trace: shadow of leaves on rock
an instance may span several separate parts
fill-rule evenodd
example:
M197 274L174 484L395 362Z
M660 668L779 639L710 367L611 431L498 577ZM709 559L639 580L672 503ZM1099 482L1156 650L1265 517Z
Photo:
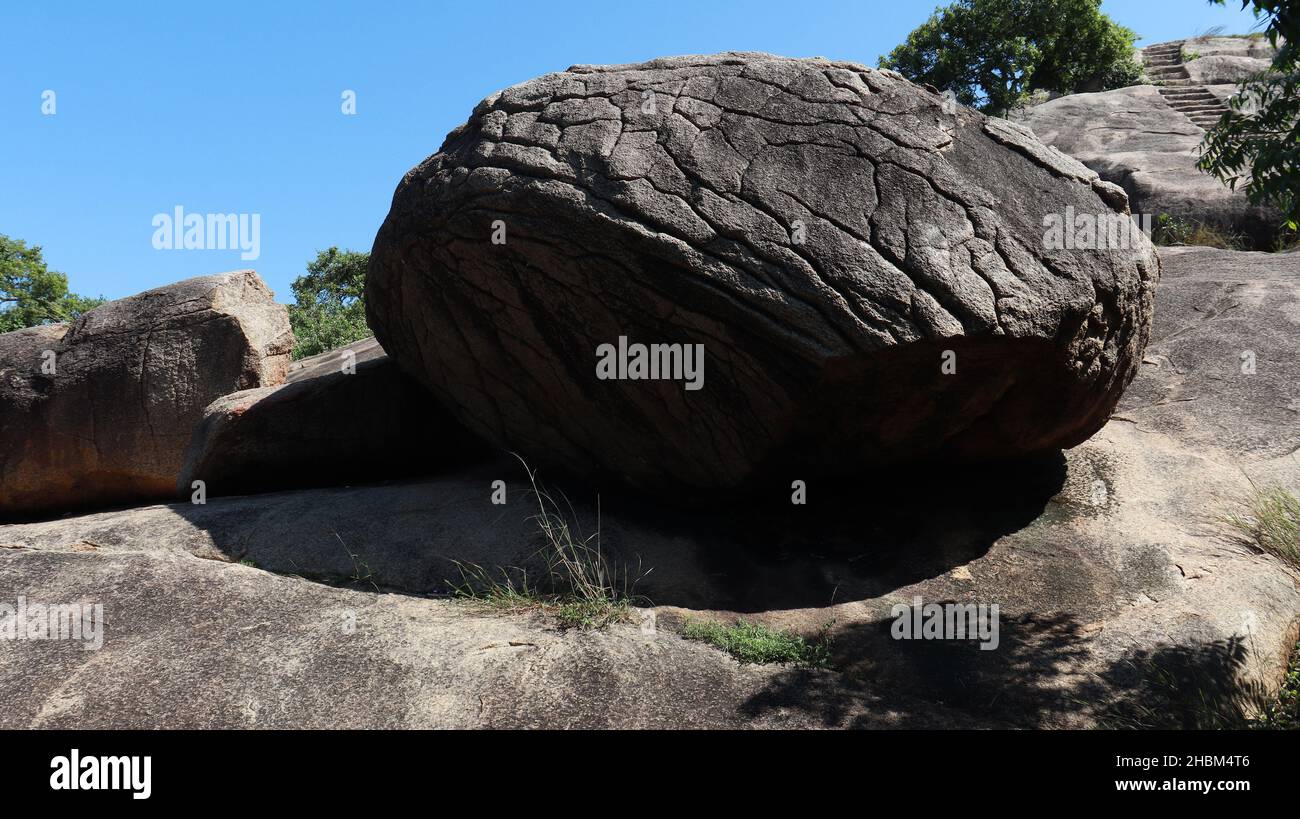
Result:
M1231 638L1192 646L1167 645L1148 650L1137 650L1111 666L1077 695L1102 703L1097 717L1099 726L1120 729L1237 729L1251 726L1254 717L1273 699L1257 681L1244 681L1241 676L1250 654L1247 641L1236 635Z
M1032 728L1083 727L1161 729L1241 728L1249 726L1253 715L1270 700L1262 686L1242 676L1250 652L1241 637L1183 645L1166 645L1134 650L1095 673L1088 673L1091 635L1071 615L1055 614L1002 619L999 648L983 652L975 641L927 640L894 640L890 634L893 619L855 625L834 632L835 659L853 661L841 681L817 679L806 671L785 671L743 707L754 718L774 708L793 709L816 716L828 727L866 728L878 725L882 709L890 712L892 725L902 728L982 726Z

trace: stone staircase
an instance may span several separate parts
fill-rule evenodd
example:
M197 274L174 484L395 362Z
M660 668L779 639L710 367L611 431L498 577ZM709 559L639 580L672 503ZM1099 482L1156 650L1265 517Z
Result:
M1157 90L1169 105L1182 113L1201 129L1209 129L1228 109L1218 98L1204 87L1194 83L1182 61L1183 40L1150 46L1142 50L1146 76L1154 83L1158 83Z

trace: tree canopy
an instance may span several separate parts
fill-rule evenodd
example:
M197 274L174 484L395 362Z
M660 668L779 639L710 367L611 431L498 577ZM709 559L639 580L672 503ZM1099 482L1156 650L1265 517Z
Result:
M1265 35L1277 51L1270 69L1246 80L1229 104L1229 110L1208 133L1202 144L1198 165L1235 189L1240 181L1246 180L1244 190L1252 204L1272 204L1282 212L1286 227L1293 231L1300 229L1300 46L1300 0L1242 0L1243 9L1253 4L1256 17L1266 22ZM1222 5L1225 0L1210 0Z
M290 285L295 297L295 304L289 306L289 314L296 341L293 353L294 359L321 353L372 335L365 320L364 303L364 284L370 254L331 247L318 253L317 258L308 264L306 275L299 277Z
M879 61L880 67L894 69L912 81L951 91L959 102L996 114L1005 113L1035 89L1069 93L1117 88L1137 83L1142 69L1134 58L1135 33L1113 21L1100 11L1101 0L960 0L937 10L900 45Z
M66 274L49 270L44 260L41 247L28 245L23 241L0 234L0 333L38 325L71 320L104 302L104 298L90 298L69 292Z

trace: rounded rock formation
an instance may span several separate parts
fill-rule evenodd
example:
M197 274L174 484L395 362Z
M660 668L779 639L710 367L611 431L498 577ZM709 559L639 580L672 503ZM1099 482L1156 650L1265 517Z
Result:
M367 284L367 318L384 348L472 430L533 460L583 474L617 476L636 486L670 492L744 488L760 481L857 472L905 460L1012 458L1079 444L1102 426L1135 372L1146 342L1159 263L1145 235L1129 230L1125 193L1012 123L978 114L894 74L847 63L731 52L618 66L578 66L492 94L431 158L405 175L374 245ZM1096 248L1097 227L1118 226L1124 246ZM688 367L702 349L702 372Z
M293 339L286 310L253 270L244 270L190 279L102 305L70 323L44 326L0 334L0 517L26 517L124 503L172 498L186 445L207 404L232 391L282 383L288 368Z

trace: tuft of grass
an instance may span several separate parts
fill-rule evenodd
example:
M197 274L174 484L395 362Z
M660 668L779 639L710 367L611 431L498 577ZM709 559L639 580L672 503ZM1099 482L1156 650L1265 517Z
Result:
M1242 679L1242 671L1251 652L1247 640L1239 636L1198 647L1178 647L1141 654L1124 661L1118 668L1118 679L1126 680L1121 694L1103 705L1097 721L1100 728L1114 730L1192 729L1197 730L1300 729L1300 644L1292 652L1285 678L1279 690L1274 692L1260 682ZM1092 702L1079 702L1085 708Z
M461 574L461 583L451 584L454 597L473 602L504 614L514 614L536 612L552 617L563 628L598 629L614 623L632 620L633 599L610 590L604 595L586 598L579 597L570 589L557 590L552 584L534 584L528 578L526 570L518 567L500 568L493 572L476 564L455 562Z
M1272 248L1273 252L1281 253L1290 251L1300 247L1300 230L1293 230L1283 227L1278 232Z
M629 620L635 601L634 586L648 571L634 577L629 569L615 565L601 549L598 499L596 532L585 538L574 531L554 498L538 485L535 472L519 457L527 473L539 511L532 519L537 522L544 544L537 556L545 568L540 578L531 580L526 569L518 567L488 569L473 563L455 562L461 574L460 584L450 584L456 597L480 602L498 610L509 612L538 611L553 617L565 628L591 629Z
M342 581L344 585L362 585L369 584L376 592L380 591L375 574L366 561L349 548L336 530L333 534L349 557L353 565L353 573Z
M1235 636L1203 644L1162 646L1151 650L1139 650L1119 662L1101 676L1116 685L1110 697L1091 696L1083 707L1100 707L1097 717L1097 727L1110 730L1236 730L1255 727L1259 719L1277 700L1263 683L1244 674L1252 652L1248 637Z
M1277 730L1300 730L1300 642L1293 650L1288 670L1278 694L1276 701L1265 707L1255 724L1257 728Z
M830 639L825 629L811 640L784 631L774 630L760 624L740 620L730 626L714 621L687 618L682 633L685 638L705 642L725 651L742 663L768 664L776 663L815 668L831 668Z
M1154 244L1161 246L1193 245L1232 250L1248 250L1249 241L1246 237L1211 224L1178 218L1166 213L1162 213L1157 216L1151 237Z
M1236 529L1241 535L1264 551L1274 555L1296 568L1300 568L1300 498L1287 489L1279 486L1256 487L1246 500L1242 511L1229 513L1223 517L1224 522Z

